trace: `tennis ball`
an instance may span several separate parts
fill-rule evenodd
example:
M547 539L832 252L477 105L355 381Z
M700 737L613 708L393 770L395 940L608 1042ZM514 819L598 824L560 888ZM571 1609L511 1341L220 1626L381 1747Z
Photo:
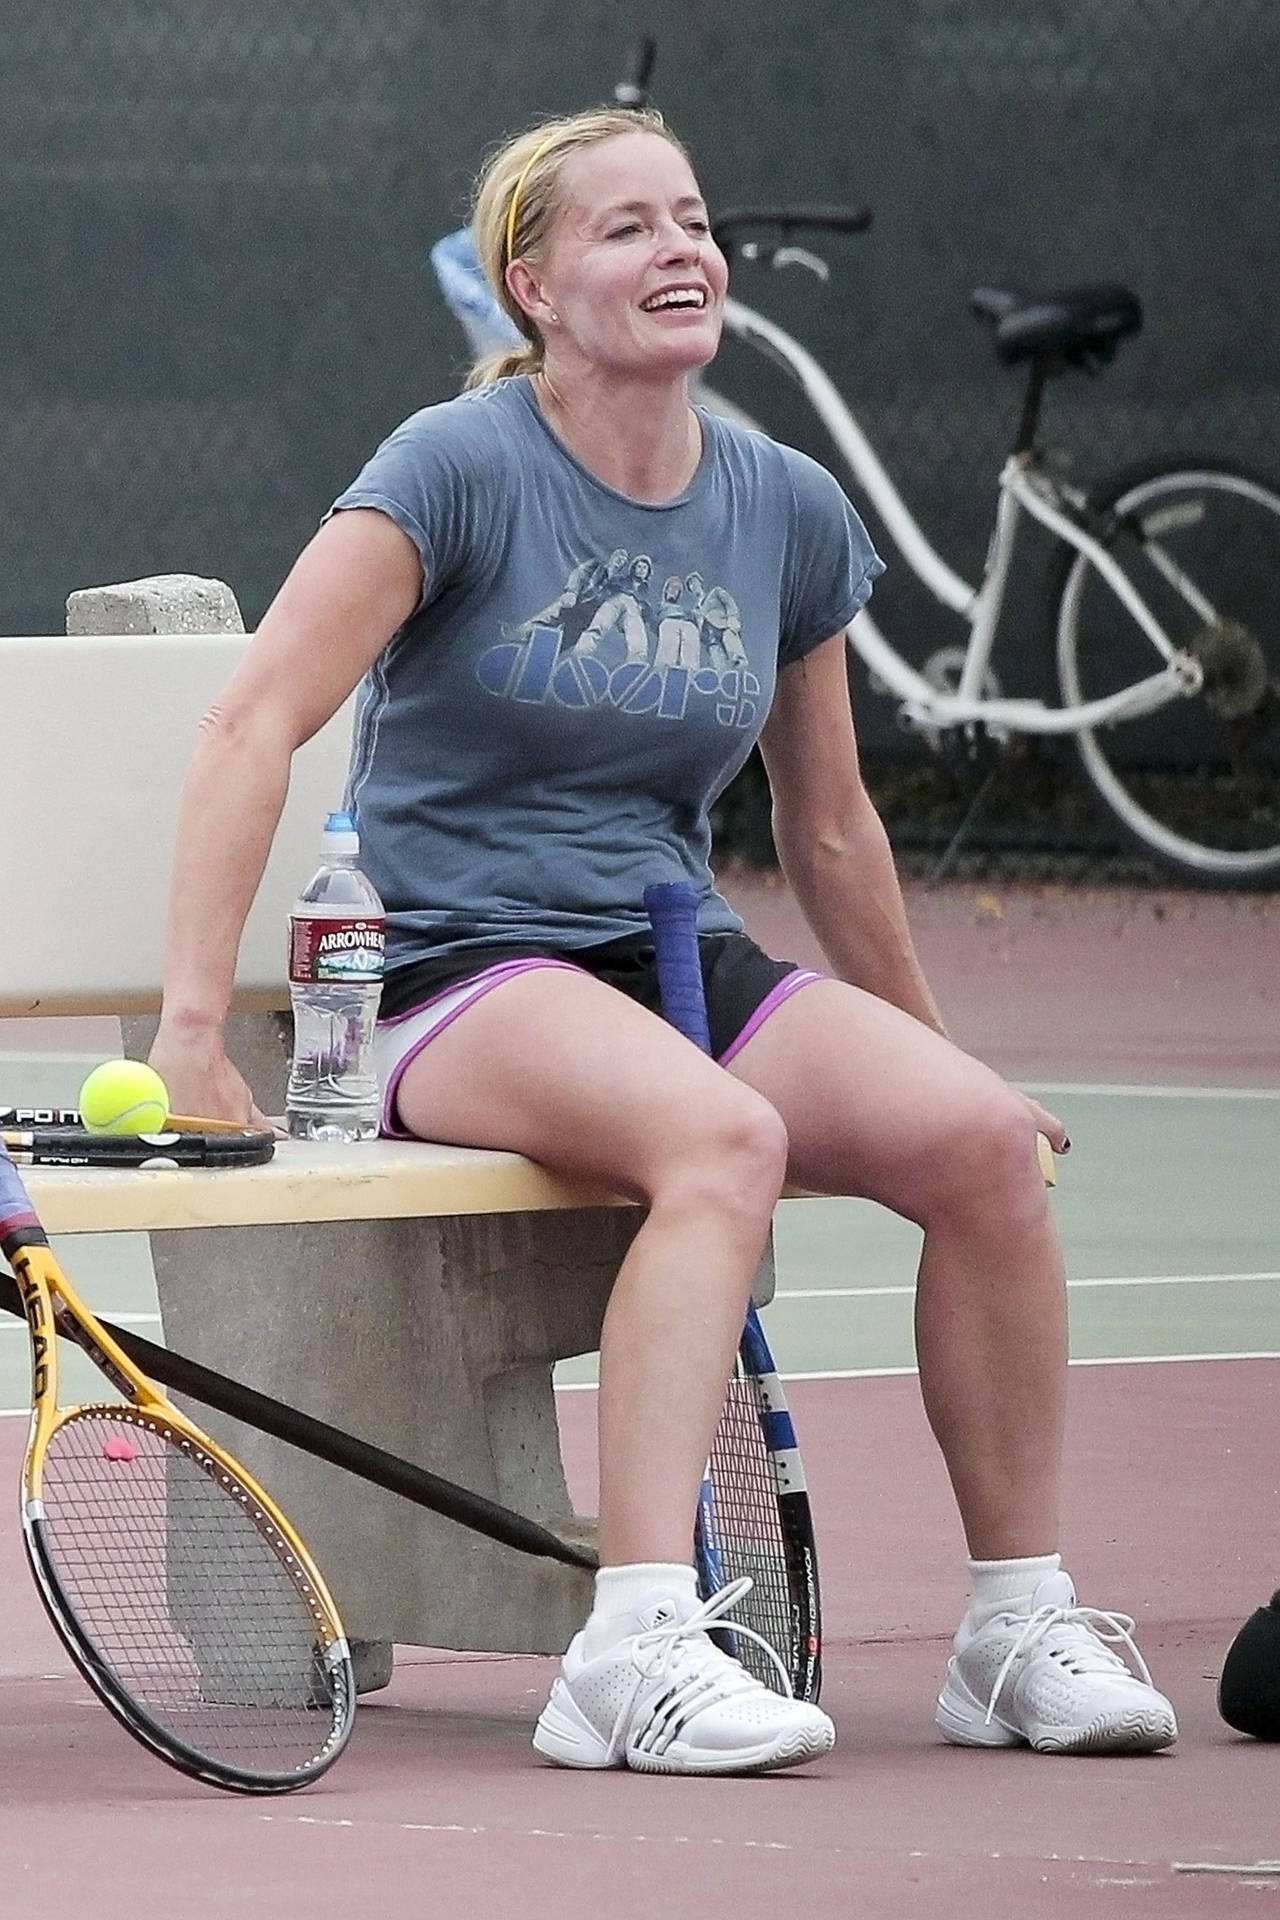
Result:
M79 1104L84 1125L90 1132L120 1135L135 1135L163 1130L169 1111L169 1095L161 1076L145 1063L124 1059L106 1061L89 1073L80 1091Z

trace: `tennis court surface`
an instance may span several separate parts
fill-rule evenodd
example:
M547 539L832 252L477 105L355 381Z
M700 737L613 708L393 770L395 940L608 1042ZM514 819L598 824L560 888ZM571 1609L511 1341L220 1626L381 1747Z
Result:
M513 1910L525 1915L906 1915L928 1903L947 1916L1212 1916L1257 1911L1280 1899L1276 1751L1233 1734L1215 1713L1216 1672L1237 1626L1280 1582L1280 987L1276 987L1280 902L952 888L910 898L919 944L956 1036L1061 1111L1074 1141L1055 1201L1069 1254L1074 1354L1065 1545L1084 1600L1135 1614L1140 1645L1178 1710L1183 1734L1173 1753L1137 1759L1065 1759L946 1748L933 1731L932 1703L963 1598L963 1546L909 1366L913 1232L867 1206L789 1202L779 1222L779 1297L765 1319L791 1388L814 1493L828 1638L824 1700L841 1730L836 1754L799 1774L744 1781L571 1774L541 1767L527 1745L553 1662L405 1649L390 1688L363 1701L352 1748L316 1788L278 1801L235 1798L193 1785L146 1757L90 1697L46 1627L22 1560L16 1516L0 1527L0 1914L38 1895L65 1916L135 1914L140 1903L191 1918ZM560 1419L580 1507L592 1505L591 1367L565 1368ZM23 1437L24 1343L16 1323L0 1352L0 1483L15 1488ZM69 1263L98 1310L144 1316L155 1309L135 1261L105 1258L91 1278L80 1243ZM784 890L753 884L737 891L753 932L798 959L812 957Z

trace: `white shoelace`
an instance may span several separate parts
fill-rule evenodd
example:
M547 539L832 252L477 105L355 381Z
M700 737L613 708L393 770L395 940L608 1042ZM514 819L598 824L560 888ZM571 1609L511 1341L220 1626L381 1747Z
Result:
M705 1634L708 1627L724 1621L731 1610L752 1588L753 1580L744 1575L725 1586L683 1620L664 1623L642 1631L632 1642L631 1659L642 1680L661 1679L670 1673L692 1638ZM702 1657L712 1656L720 1670L718 1687L714 1682L707 1690L709 1696L698 1705L710 1704L711 1697L724 1697L744 1686L753 1688L761 1684L713 1645L698 1651ZM774 1648L758 1631L735 1621L727 1623L734 1635L749 1638L761 1647L778 1672L786 1698L794 1698L788 1672ZM630 1700L616 1719L614 1730L615 1740L631 1710ZM696 1693L699 1687L696 1678L687 1692ZM682 1705L690 1703L681 1695Z
M1150 1671L1132 1636L1136 1625L1133 1617L1090 1607L1045 1605L1030 1615L1001 1666L991 1690L984 1724L991 1724L1003 1685L1018 1658L1043 1640L1053 1629L1063 1627L1076 1630L1084 1637L1078 1652L1073 1648L1068 1656L1079 1671L1100 1671L1113 1667L1124 1669L1124 1662L1111 1649L1111 1645L1123 1645L1131 1656L1144 1683L1152 1686Z

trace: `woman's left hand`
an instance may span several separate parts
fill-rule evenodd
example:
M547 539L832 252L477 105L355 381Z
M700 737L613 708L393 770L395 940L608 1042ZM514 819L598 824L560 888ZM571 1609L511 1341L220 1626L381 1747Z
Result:
M1023 1095L1027 1106L1034 1120L1037 1130L1047 1138L1054 1153L1063 1154L1069 1151L1071 1143L1062 1122L1030 1096Z

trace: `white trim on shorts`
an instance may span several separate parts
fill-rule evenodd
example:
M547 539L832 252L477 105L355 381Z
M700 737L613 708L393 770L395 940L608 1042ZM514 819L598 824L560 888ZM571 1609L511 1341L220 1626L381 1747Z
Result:
M524 956L493 965L449 988L407 1012L378 1023L375 1036L374 1061L382 1091L381 1135L392 1138L411 1139L416 1137L399 1123L396 1105L399 1083L408 1066L440 1032L493 988L532 969L549 968L579 972L585 971L569 962L548 956Z
M589 973L570 961L536 954L498 963L441 992L419 1006L378 1023L375 1038L375 1063L382 1092L381 1132L384 1137L404 1139L417 1138L400 1124L396 1106L399 1083L408 1067L439 1033L492 989L525 972L545 968ZM813 970L799 967L782 979L765 997L718 1061L727 1066L782 1004L801 988L826 977Z

